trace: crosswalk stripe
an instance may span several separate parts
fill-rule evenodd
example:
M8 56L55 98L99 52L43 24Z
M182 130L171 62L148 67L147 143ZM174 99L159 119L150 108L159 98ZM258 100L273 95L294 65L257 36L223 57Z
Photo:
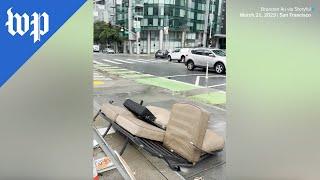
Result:
M139 60L127 59L125 60L131 61L143 63L150 63L148 62Z
M148 62L156 62L154 60L142 59L136 59L138 60Z
M113 60L125 63L133 64L133 62L123 60L117 59L113 59Z
M103 61L115 64L122 64L122 63L109 60L105 59L103 59Z

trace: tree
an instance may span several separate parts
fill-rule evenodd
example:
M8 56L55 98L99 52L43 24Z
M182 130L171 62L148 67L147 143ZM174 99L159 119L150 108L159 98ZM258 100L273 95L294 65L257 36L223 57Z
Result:
M109 22L108 24L102 21L99 21L94 23L94 43L103 45L107 43L110 44L114 42L121 42L124 40L120 37L119 32L120 34L120 29L116 27L112 26Z

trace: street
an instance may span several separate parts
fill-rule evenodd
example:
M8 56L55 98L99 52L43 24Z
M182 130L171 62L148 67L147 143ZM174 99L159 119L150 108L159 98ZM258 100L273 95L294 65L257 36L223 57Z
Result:
M124 68L130 70L136 71L145 74L150 74L159 77L163 77L187 83L204 87L214 88L226 92L226 79L225 75L219 75L212 71L209 71L208 81L206 85L206 73L205 69L197 68L193 71L188 71L184 64L185 63L179 63L176 61L168 62L168 59L155 59L153 55L147 56L138 56L134 55L132 56L120 54L111 55L113 54L94 53L94 60L112 66Z

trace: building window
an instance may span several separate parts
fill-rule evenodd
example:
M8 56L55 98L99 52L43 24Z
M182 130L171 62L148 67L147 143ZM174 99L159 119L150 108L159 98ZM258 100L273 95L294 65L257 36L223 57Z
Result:
M158 25L163 26L163 19L160 19L160 24Z
M204 20L204 14L197 14L197 20Z
M167 4L173 4L174 6L175 2L174 1L176 0L164 0L164 3Z
M148 20L148 26L152 26L153 24L153 20L154 19L150 18Z
M174 15L174 11L175 9L174 8L166 7L165 6L164 15L167 16L173 16Z
M194 12L190 12L189 10L188 15L189 20L190 19L194 19Z
M185 6L185 0L181 0L180 2L180 6Z
M187 35L187 39L195 39L195 33L188 33Z
M154 6L156 7L153 7L153 15L158 16L158 6Z
M147 26L148 24L148 19L142 19L141 24L141 26Z
M193 0L191 4L191 9L195 9L195 2Z
M148 7L148 15L153 15L153 7Z
M165 1L163 0L159 0L159 4L164 4Z
M198 10L203 10L204 12L205 8L205 4L199 3L198 6Z
M162 16L164 15L164 6L159 6L159 15Z
M185 10L181 9L180 10L180 17L184 17L185 15Z
M154 18L156 19L153 19L153 26L158 26L158 19Z
M204 28L203 29L203 24L196 24L196 29L199 30L203 30Z

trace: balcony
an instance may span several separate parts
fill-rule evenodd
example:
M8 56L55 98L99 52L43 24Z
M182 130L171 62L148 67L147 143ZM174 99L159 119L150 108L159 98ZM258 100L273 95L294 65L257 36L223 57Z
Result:
M134 14L134 18L139 18L139 19L143 18L143 14L144 16L143 12L135 12Z

